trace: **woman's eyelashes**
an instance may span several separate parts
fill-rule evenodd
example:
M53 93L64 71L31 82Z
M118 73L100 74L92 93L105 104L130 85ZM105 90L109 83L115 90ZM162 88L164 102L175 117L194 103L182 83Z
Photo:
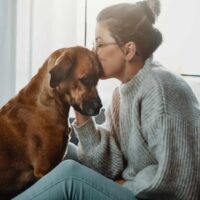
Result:
M104 46L104 43L98 43L97 45L96 43L96 48L99 48Z

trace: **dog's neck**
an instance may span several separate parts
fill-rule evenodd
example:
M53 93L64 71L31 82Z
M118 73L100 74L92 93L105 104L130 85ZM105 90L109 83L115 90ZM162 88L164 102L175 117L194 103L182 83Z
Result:
M70 106L69 104L63 102L61 96L57 90L56 89L48 88L44 88L42 93L41 93L37 103L43 106L48 107L55 108L62 116L63 114L65 118L68 118Z
M62 95L55 89L53 89L53 91L55 102L56 103L58 104L60 108L63 108L63 111L66 117L67 116L68 118L70 107L71 106L67 103L65 101L64 103L62 99L63 99Z

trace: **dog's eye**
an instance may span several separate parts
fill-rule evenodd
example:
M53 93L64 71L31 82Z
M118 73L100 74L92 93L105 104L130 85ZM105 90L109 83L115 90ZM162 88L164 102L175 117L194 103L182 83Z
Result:
M92 79L88 77L83 77L85 78L81 78L82 85L83 84L88 86L91 85L93 81L92 80Z

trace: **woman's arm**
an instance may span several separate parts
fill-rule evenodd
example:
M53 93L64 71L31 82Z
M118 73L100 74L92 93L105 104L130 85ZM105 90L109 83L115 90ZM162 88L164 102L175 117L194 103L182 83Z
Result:
M93 118L83 116L79 113L76 113L76 120L74 123L74 128L79 138L78 153L80 161L86 165L98 171L106 176L114 179L118 177L121 173L124 168L124 160L123 155L120 148L118 140L119 128L117 125L118 121L117 115L115 111L120 108L112 108L117 105L115 102L120 100L113 95L112 103L108 109L106 113L106 122L101 126L95 124Z
M76 123L77 126L81 126L83 124L88 120L90 119L90 117L80 114L79 112L74 110L75 113Z

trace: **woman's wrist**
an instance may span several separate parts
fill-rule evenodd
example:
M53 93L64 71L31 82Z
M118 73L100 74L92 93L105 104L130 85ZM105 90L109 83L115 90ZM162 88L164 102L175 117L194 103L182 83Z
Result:
M91 117L87 116L81 114L77 111L75 111L76 125L79 126L83 124L88 120L91 119L89 118Z

